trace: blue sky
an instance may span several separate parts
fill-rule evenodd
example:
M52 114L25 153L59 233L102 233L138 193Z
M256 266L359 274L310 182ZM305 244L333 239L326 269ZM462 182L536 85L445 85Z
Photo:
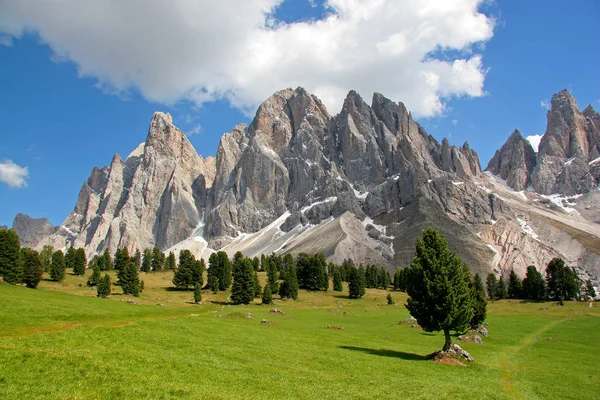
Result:
M233 8L200 1L195 9L188 9L193 2L176 2L167 10L158 2L148 2L140 18L122 22L123 15L131 15L140 2L122 1L118 10L88 10L82 7L54 5L51 13L27 2L0 2L0 164L0 225L11 225L16 213L21 212L60 224L73 209L79 189L93 167L109 164L115 152L124 157L145 139L153 111L168 111L202 156L215 155L220 136L242 122L249 122L257 104L279 88L303 86L320 96L334 115L348 90L355 89L369 102L374 90L408 105L422 125L439 140L445 137L458 146L467 141L479 154L483 167L516 127L526 136L545 132L545 104L553 94L566 87L575 96L581 109L590 104L600 110L600 56L598 51L600 1L582 0L568 4L554 0L500 1L455 0L457 9L467 9L466 15L434 8L425 14L421 4L435 5L440 0L410 1L380 0L384 11L367 7L372 3L352 0L311 1L247 0ZM433 26L433 34L423 39L424 26ZM465 67L456 75L456 67Z

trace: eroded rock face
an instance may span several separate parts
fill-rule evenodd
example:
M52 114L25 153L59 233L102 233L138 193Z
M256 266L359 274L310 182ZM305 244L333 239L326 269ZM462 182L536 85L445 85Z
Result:
M32 218L27 215L19 213L15 217L13 222L12 229L18 234L20 241L22 247L34 247L41 241L48 236L54 233L57 229L45 218L40 218L36 219Z
M518 191L526 189L531 183L531 175L537 163L536 155L530 143L521 134L518 130L515 130L506 143L498 150L488 164L486 170L506 181L507 185Z

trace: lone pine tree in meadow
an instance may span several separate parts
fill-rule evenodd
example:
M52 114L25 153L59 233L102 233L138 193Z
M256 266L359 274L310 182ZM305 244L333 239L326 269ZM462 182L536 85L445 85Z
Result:
M58 250L53 253L51 261L50 270L50 277L53 281L57 281L59 282L63 280L65 275L65 261L63 252L60 250Z
M119 279L118 283L121 287L123 291L123 294L129 294L133 295L137 297L142 292L143 288L142 284L139 279L139 275L135 263L130 260L125 263L119 271L118 278Z
M266 284L262 295L262 304L268 305L269 304L273 304L272 292L271 291L270 285Z
M474 314L472 289L469 287L470 275L465 277L466 271L461 260L449 248L446 240L435 228L426 228L417 240L415 255L407 273L407 292L409 296L406 307L419 324L426 332L443 331L445 336L445 342L442 351L449 351L452 347L450 331L465 331L469 326Z
M111 294L111 280L109 275L105 274L100 280L96 288L97 290L97 297L104 298L105 298Z
M196 283L194 287L194 303L196 304L200 303L202 298L201 295L201 285L198 283Z
M252 261L242 256L236 259L233 265L233 283L231 291L231 301L235 304L247 304L251 303L255 296L254 269Z
M341 272L339 267L335 267L333 273L333 290L339 292L343 291L343 286Z
M34 250L27 248L22 248L21 251L22 264L23 272L23 276L22 280L28 288L36 288L43 275L43 263L41 258L38 252Z

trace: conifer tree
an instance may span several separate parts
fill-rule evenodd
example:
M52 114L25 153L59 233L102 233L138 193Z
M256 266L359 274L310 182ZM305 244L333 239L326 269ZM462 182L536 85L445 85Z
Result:
M295 266L292 262L288 267L287 271L284 271L284 279L279 288L279 294L281 298L286 298L290 299L297 300L298 296L298 284L296 270Z
M528 266L526 276L522 283L524 297L533 300L540 301L546 299L546 283L543 278L540 272L536 268L535 266Z
M42 261L43 267L44 272L48 272L50 271L51 259L54 252L53 246L49 245L44 245L41 251L40 252L40 257Z
M129 261L130 259L129 253L127 248L123 248L121 249L117 249L115 254L114 261L114 269L118 271L124 268Z
M361 268L351 267L348 272L349 272L348 282L349 294L349 298L357 299L365 295L365 283L364 270Z
M119 281L118 283L121 287L123 291L123 294L130 294L137 297L141 293L143 288L141 283L139 279L139 275L135 264L129 259L125 264L119 271L118 275L119 277Z
M87 261L85 251L83 248L77 248L75 251L75 255L73 265L73 274L77 275L81 275L80 276L85 274L85 270L87 266Z
M97 286L97 297L104 298L105 298L111 294L111 283L110 276L106 274L100 279L100 280Z
M235 304L250 304L254 298L255 291L254 280L254 268L252 263L249 259L242 257L233 264L233 283L231 291L231 301Z
M51 261L50 273L50 277L53 281L57 281L59 282L63 280L65 275L65 264L64 255L61 250L58 250L53 253Z
M386 296L387 302L387 304L390 305L394 305L395 303L394 299L392 298L391 294L388 293L387 298Z
M343 287L341 273L340 268L335 268L333 272L333 290L339 292L343 291Z
M93 287L94 286L98 285L99 282L101 278L100 273L100 268L96 265L93 269L93 271L87 282L87 286Z
M65 265L67 269L73 269L76 262L76 249L71 245L67 250L67 252L65 256Z
M161 271L164 269L165 257L164 253L162 253L158 247L154 247L152 253L152 269L154 272Z
M140 271L141 269L141 254L139 249L136 249L136 250L133 257L131 257L132 262L135 264L136 268L136 270Z
M141 271L146 273L150 272L152 268L153 254L152 250L148 248L146 248L143 253L141 265Z
M486 284L488 296L493 302L497 297L498 289L498 282L496 277L494 273L490 272L487 276L486 280Z
M522 283L520 279L513 269L510 270L509 277L508 286L507 290L509 298L516 299L521 298L522 294Z
M267 270L266 268L267 276L267 285L270 286L271 293L276 292L279 284L278 283L278 277L276 265L273 261L269 260L267 262Z
M173 252L171 251L167 257L166 260L165 269L171 270L175 270L177 267L176 258Z
M10 229L6 230L0 230L0 276L5 281L11 284L16 284L21 282L22 278L22 265L20 261L20 243L18 235L14 230Z
M507 288L504 279L504 275L501 275L498 280L497 283L497 287L496 298L499 299L503 299L507 297Z
M219 290L219 281L217 276L215 275L210 275L209 273L207 286L212 290L213 294L217 294ZM210 268L209 271L210 273Z
M98 259L97 265L98 265L101 271L113 270L113 261L109 250L108 247Z
M262 290L257 272L257 271L255 268L254 275L254 297L256 298L260 297ZM255 267L254 261L253 263L253 267ZM258 259L256 256L254 259Z
M197 279L196 264L196 259L188 249L185 249L180 252L179 257L179 266L174 272L174 276L172 282L176 288L184 289L194 285L194 279Z
M200 303L202 298L201 295L201 284L197 283L194 286L194 303L196 304Z
M264 290L263 289L262 300L262 304L269 305L269 304L273 304L272 292L271 291L270 285L266 284Z
M475 274L472 285L473 305L473 316L470 322L471 329L477 329L484 321L486 317L487 311L486 312L487 305L486 296L483 282L479 275L480 274Z
M561 258L554 258L548 263L546 270L546 279L548 295L556 301L569 300L576 298L579 293L579 278L575 270L568 267Z
M444 351L448 351L452 346L450 331L463 331L467 329L473 317L473 307L472 292L469 286L470 276L466 277L462 261L449 248L446 240L435 228L429 228L422 231L422 235L417 239L415 255L407 273L407 292L409 296L406 307L422 328L427 332L443 330L445 337Z
M22 280L28 288L36 288L43 275L43 266L41 258L38 252L34 250L27 248L22 248L21 251L22 264L23 272L23 276Z

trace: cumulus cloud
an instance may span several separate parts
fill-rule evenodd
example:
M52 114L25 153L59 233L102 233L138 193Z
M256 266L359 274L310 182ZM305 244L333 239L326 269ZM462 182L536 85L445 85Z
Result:
M453 119L452 122L453 125L456 126L458 125L459 121L457 119Z
M538 152L540 142L543 136L543 134L538 134L540 135L531 135L526 137L525 139L528 140L536 153Z
M27 185L26 178L27 180L29 174L27 167L21 167L10 160L6 160L0 163L0 182L3 182L12 187L19 188L26 187Z
M355 89L367 97L375 91L404 102L416 115L431 116L442 114L446 100L456 96L482 96L486 71L481 55L472 52L493 36L494 19L478 11L485 0L327 0L325 17L321 20L284 23L275 19L274 12L282 0L197 1L179 0L167 1L157 0L85 1L73 0L49 1L35 0L1 1L0 32L17 37L27 32L36 32L51 48L58 60L71 60L78 66L80 75L97 78L103 88L111 87L116 93L135 89L152 102L172 103L184 99L197 103L224 100L247 112L253 111L258 104L280 88L302 86L319 96L333 113L338 111L348 90ZM436 57L431 54L459 54L452 57Z
M542 100L541 99L540 104L541 107L547 109L545 110L550 110L551 108L551 103L547 100Z
M190 129L186 132L188 136L195 135L202 133L202 128L200 124L196 124Z

